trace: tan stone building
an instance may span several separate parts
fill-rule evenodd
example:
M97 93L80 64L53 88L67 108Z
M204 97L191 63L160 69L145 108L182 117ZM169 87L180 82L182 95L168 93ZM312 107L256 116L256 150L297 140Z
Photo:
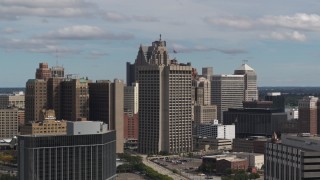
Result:
M6 109L0 109L0 138L11 138L17 135L18 133L18 108L8 108Z
M62 120L57 120L51 119L53 120L46 120L37 122L33 122L22 127L21 130L21 135L42 135L44 134L49 135L47 134L56 135L54 134L59 135L66 134L66 129L67 124L66 121Z

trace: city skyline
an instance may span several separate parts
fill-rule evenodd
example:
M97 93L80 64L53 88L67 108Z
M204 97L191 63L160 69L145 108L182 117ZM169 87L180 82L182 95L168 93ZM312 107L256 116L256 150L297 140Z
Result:
M226 2L216 1L167 1L155 2L151 4L144 0L135 1L113 0L109 1L59 0L37 0L33 1L13 0L5 0L0 2L0 31L2 36L0 43L0 56L2 57L0 87L24 87L27 79L34 79L34 68L41 62L48 62L50 67L55 66L57 62L68 70L65 74L78 74L83 77L88 76L91 80L112 79L116 78L125 80L126 62L134 62L139 44L148 45L159 38L162 33L162 39L168 42L168 47L170 58L175 58L183 63L190 62L200 72L202 67L212 66L215 74L230 74L242 64L242 60L248 60L248 64L255 69L258 75L258 86L320 86L318 66L320 54L316 48L319 37L317 33L320 29L320 14L317 14L320 5L318 1L287 0L279 2L274 0L266 2L262 2L250 0L238 1L234 0Z

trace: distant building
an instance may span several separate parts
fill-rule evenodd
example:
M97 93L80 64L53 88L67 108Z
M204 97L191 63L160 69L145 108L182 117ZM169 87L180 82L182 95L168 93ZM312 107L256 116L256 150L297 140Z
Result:
M265 96L265 100L268 101L272 101L273 103L272 108L278 109L282 109L280 110L285 111L285 96L283 95L279 92L270 92Z
M214 137L198 137L194 136L193 139L194 144L193 145L194 150L202 150L206 151L215 150L232 150L232 139L218 139Z
M194 94L195 92L195 104L198 105L211 105L211 85L210 80L207 79L203 77L201 77L193 81L193 85L195 89Z
M25 96L23 92L22 91L20 92L15 92L12 94L0 94L0 108L15 107L22 109L26 108L25 107Z
M224 172L228 169L247 170L248 168L248 161L247 159L235 158L233 159L222 159L217 161L216 166L216 173L221 174L226 173Z
M116 135L115 131L107 131L107 127L101 122L68 122L67 129L68 127L68 135L36 135L24 135L18 137L18 178L24 180L47 179L97 179L101 180L110 179L116 179Z
M11 138L17 135L18 135L18 124L19 126L18 119L18 108L8 108L4 109L0 109L0 138Z
M235 124L236 126L236 137L242 138L240 137L259 136L267 136L271 137L274 132L281 132L282 124L287 123L287 114L279 109L273 109L251 108L246 109L244 108L239 108L237 109L233 108L229 108L229 110L224 113L224 124L228 125Z
M286 111L288 118L288 120L295 120L299 119L299 110L294 108L289 108L291 109L286 109L285 113Z
M319 129L320 123L318 123L318 115L320 111L320 108L318 108L319 100L319 98L317 97L311 96L307 96L298 101L299 116L299 120L300 124L299 133L305 133L318 134L318 132L320 131L320 127Z
M196 136L207 137L213 137L219 139L234 139L235 137L235 125L226 125L218 124L218 120L216 120L212 123L207 123L197 124L195 128L195 134L192 134Z
M213 123L214 120L217 119L217 106L215 105L195 105L193 108L194 120L195 124L206 123Z
M61 82L61 119L66 119L72 121L77 121L77 120L82 118L87 119L89 118L89 89L88 85L91 81L87 79L84 78L68 77Z
M25 119L26 123L33 121L41 121L41 114L42 110L47 108L47 81L46 81L42 79L29 79L26 84L25 104Z
M254 100L256 101L244 101L243 104L243 108L273 108L273 102L271 101L258 101Z
M256 153L240 152L233 152L232 155L234 155L239 158L246 159L248 160L248 166L252 168L254 168L261 169L264 164L264 154Z
M254 69L252 68L247 64L243 64L238 68L234 71L235 76L236 75L244 75L244 101L251 101L258 100L258 96L257 81L257 75Z
M124 87L124 108L126 111L130 111L134 114L137 114L139 109L139 84L137 83L133 83L133 84L125 86Z
M22 135L62 135L66 134L66 121L62 120L57 120L51 119L53 120L45 120L37 122L32 122L28 124L27 124L21 128L20 133Z
M313 136L309 134L281 134L281 142L277 141L273 142L269 142L266 144L265 157L265 174L264 176L266 180L283 179L297 180L306 179L320 179L320 170L318 164L320 164L320 138L317 136Z
M266 137L260 136L251 136L253 137L243 138L239 138L233 139L232 150L235 152L241 152L258 153L262 154L264 153L265 143L266 143L268 139Z
M124 135L124 139L129 140L133 140L131 139L138 140L139 126L139 119L138 114L133 114L130 112L125 112L124 115L124 130L123 128Z
M223 112L228 110L230 108L243 108L242 103L244 100L244 75L213 75L211 79L211 103L215 105L217 105L217 118L221 123L223 119Z
M60 66L54 66L50 69L51 71L51 77L62 77L63 79L64 75L64 67Z
M62 115L62 94L66 94L68 92L62 92L62 87L61 83L65 80L64 79L63 77L53 76L53 77L48 79L47 84L47 108L49 109L53 109L55 110L55 114L58 120L63 118Z
M213 67L203 67L202 70L202 76L209 80L211 79L211 75L212 76L214 72L213 71Z
M89 83L89 90L90 98L89 102L90 112L90 120L95 121L101 121L109 125L110 130L116 130L117 138L117 153L123 153L124 139L124 85L123 81L117 79L112 82L108 80L99 80L94 83Z
M51 71L48 67L48 64L46 63L39 63L39 68L37 68L35 76L36 79L41 79L46 80L50 78L51 76Z

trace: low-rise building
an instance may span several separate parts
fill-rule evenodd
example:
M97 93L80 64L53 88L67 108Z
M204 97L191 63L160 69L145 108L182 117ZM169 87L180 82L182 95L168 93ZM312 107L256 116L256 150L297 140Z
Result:
M268 139L266 137L262 136L251 136L253 137L245 138L239 138L233 139L232 150L235 152L244 152L255 153L259 153L263 154L264 153L265 143L266 143Z
M264 154L255 153L239 152L235 152L231 154L236 155L237 158L247 159L248 161L248 166L252 168L254 168L261 169L261 168L264 163Z
M217 161L216 168L216 173L220 174L225 173L226 170L229 169L246 170L248 169L248 161L247 159L235 158L233 159L222 159Z
M235 137L235 125L223 125L218 123L218 120L214 120L213 123L209 123L195 124L194 132L193 134L194 136L209 137L213 137L219 139L234 139Z
M193 146L194 150L202 150L206 151L213 150L231 150L232 148L232 140L230 139L218 139L211 137L194 137L194 144Z

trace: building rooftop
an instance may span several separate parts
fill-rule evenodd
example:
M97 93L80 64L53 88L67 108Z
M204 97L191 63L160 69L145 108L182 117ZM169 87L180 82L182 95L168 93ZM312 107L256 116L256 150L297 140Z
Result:
M250 67L250 66L246 64L242 64L241 66L236 69L236 70L249 71L254 71L254 69Z

